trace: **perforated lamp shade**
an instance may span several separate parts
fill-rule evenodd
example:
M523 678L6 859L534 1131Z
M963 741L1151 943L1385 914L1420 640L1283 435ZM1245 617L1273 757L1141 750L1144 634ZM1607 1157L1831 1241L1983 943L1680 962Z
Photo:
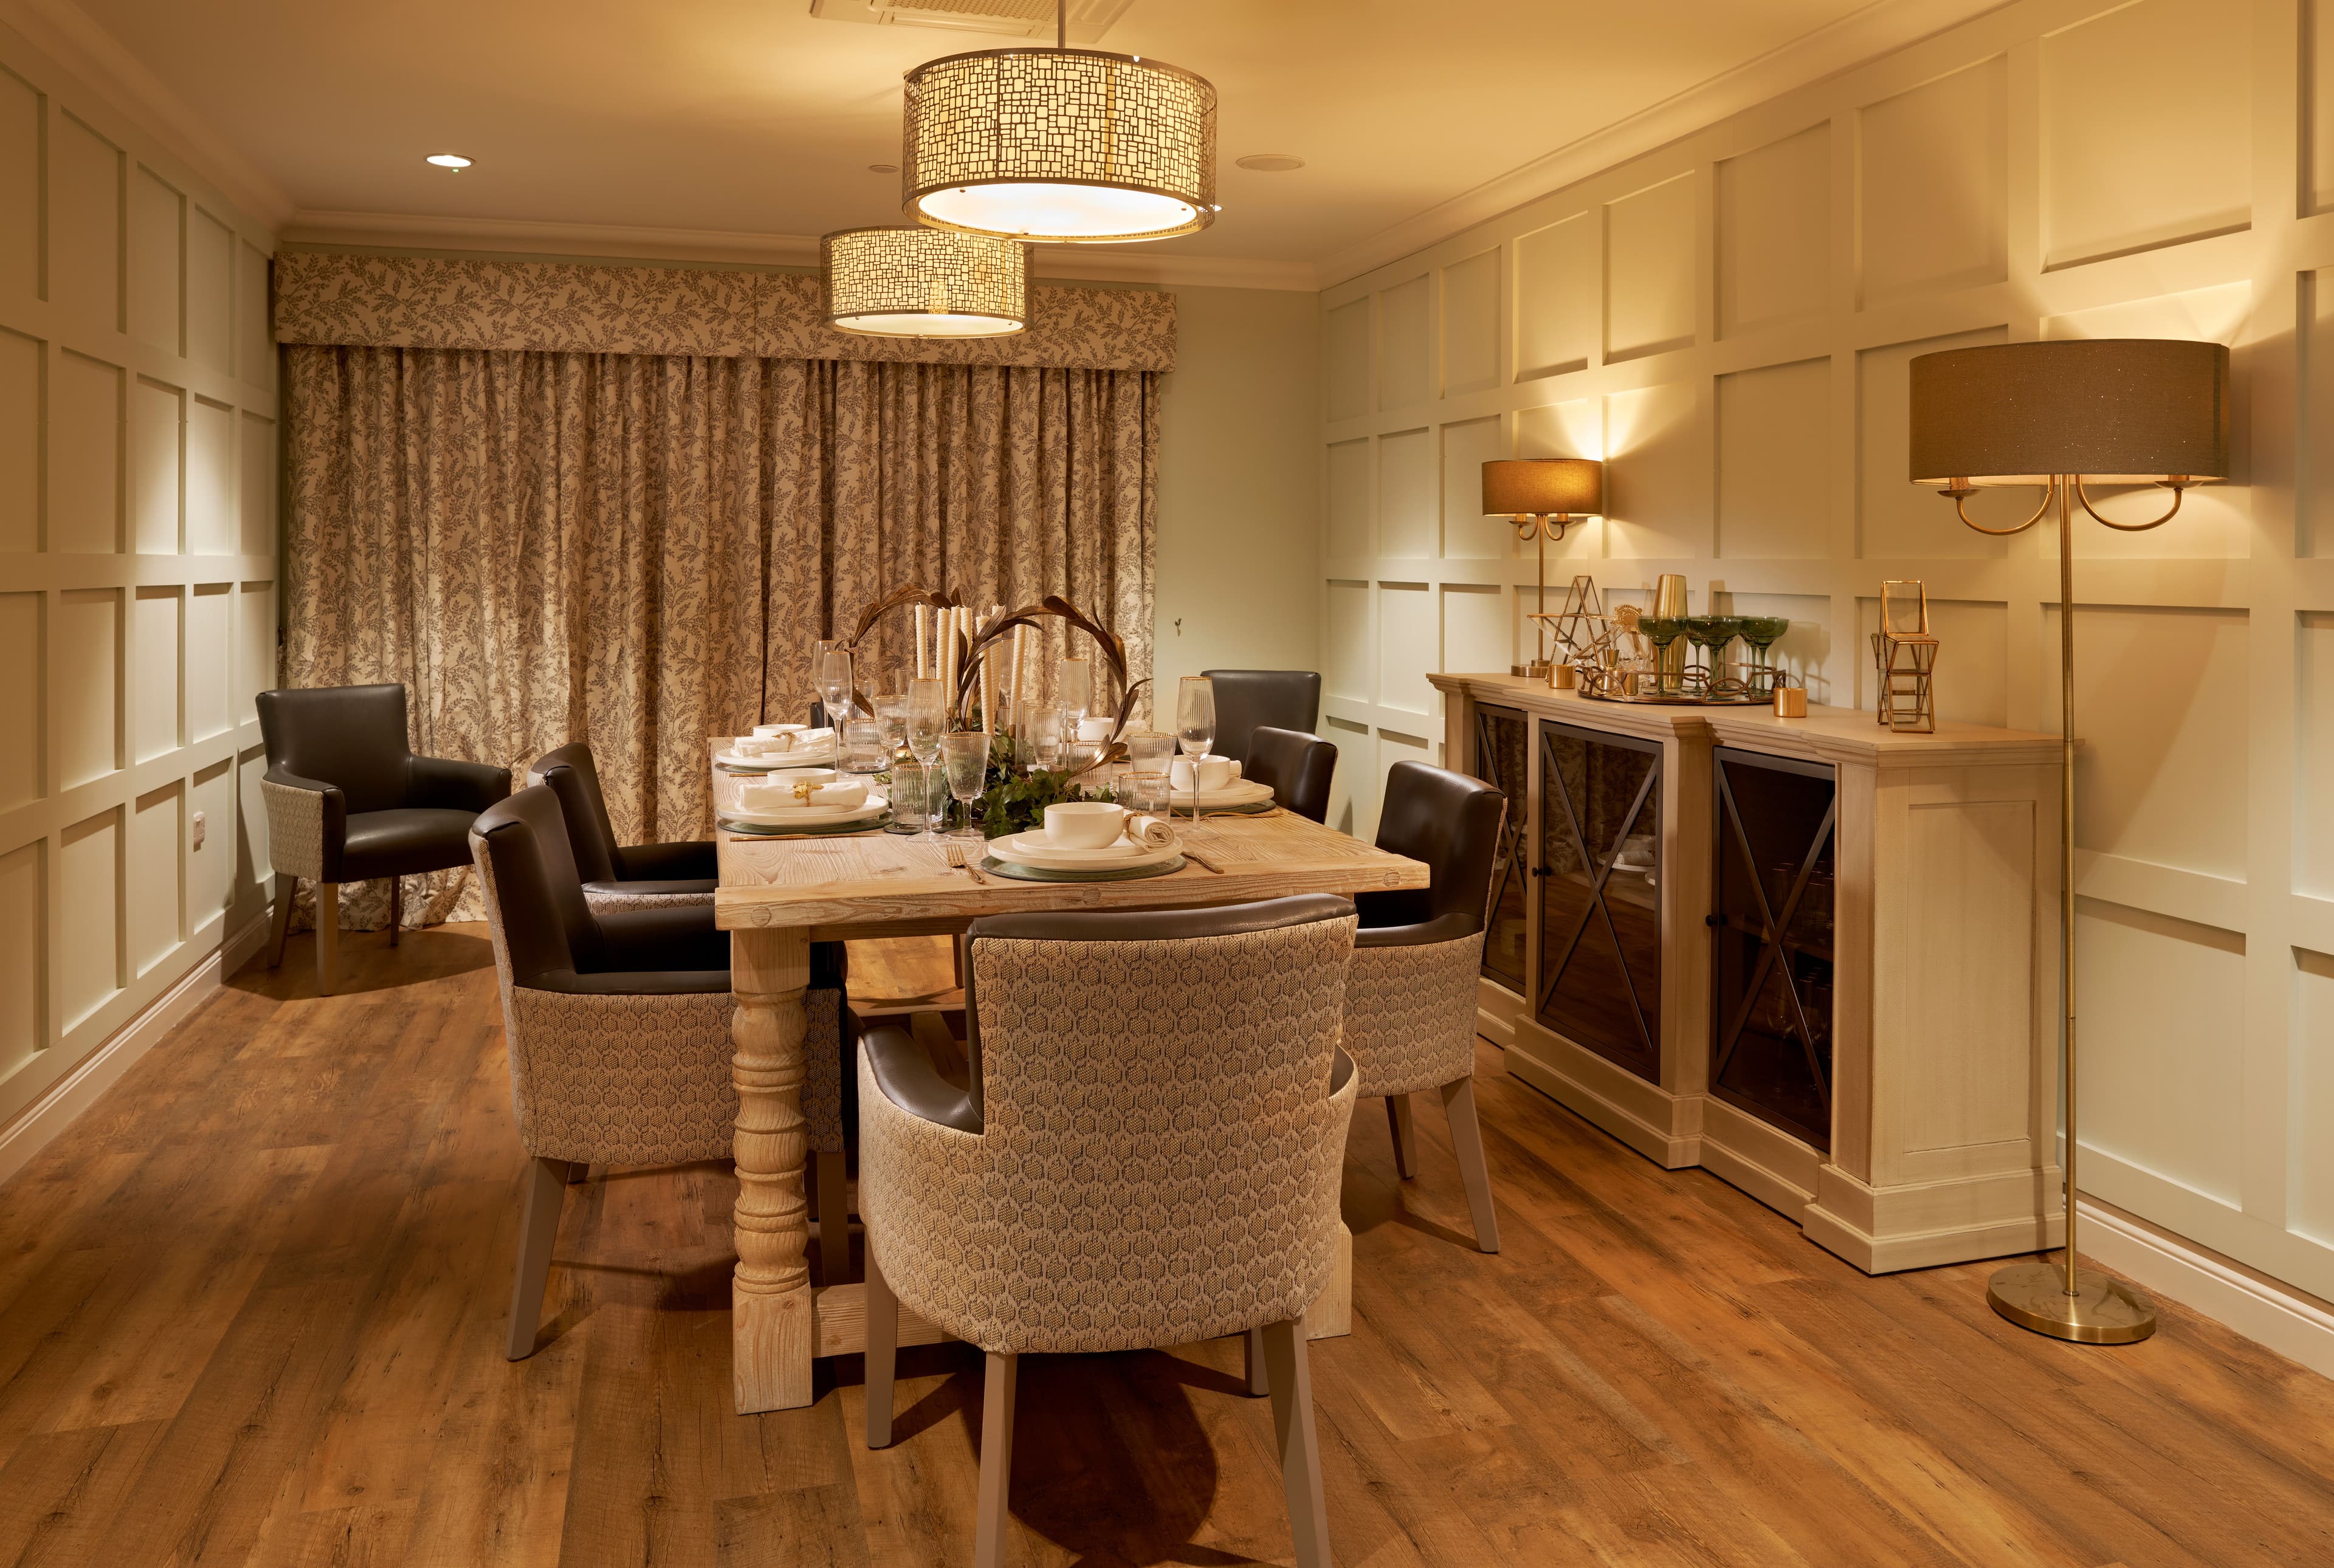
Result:
M1021 48L978 52L932 60L906 74L902 189L904 212L925 225L1030 241L1104 243L1164 238L1205 228L1214 220L1217 95L1211 83L1190 72L1147 59L1088 50Z
M1918 356L1910 365L1910 474L1914 483L1942 487L1962 479L1977 486L2040 485L2050 475L2078 475L2099 484L2146 484L2180 476L2201 479L2226 478L2230 471L2229 351L2223 344L2185 341L2117 339L2054 341L1974 347Z
M1481 466L1482 512L1485 515L1504 515L1511 516L1594 515L1602 515L1602 462L1573 458L1490 460Z
M830 325L843 331L875 335L915 337L973 337L1005 335L1023 331L1027 316L1027 251L1015 242L921 227L894 226L837 231L822 237L824 313Z

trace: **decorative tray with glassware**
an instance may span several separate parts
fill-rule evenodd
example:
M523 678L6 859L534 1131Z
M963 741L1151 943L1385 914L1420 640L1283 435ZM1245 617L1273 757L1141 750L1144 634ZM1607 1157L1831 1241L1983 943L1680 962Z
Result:
M1561 659L1557 684L1572 686L1585 697L1605 701L1676 706L1767 706L1775 703L1777 688L1789 685L1787 674L1770 661L1770 649L1791 624L1782 617L1688 614L1685 579L1664 573L1656 591L1655 613L1648 615L1625 603L1605 614L1596 584L1587 576L1576 577L1561 614L1531 616L1554 633ZM1738 640L1745 650L1741 658L1726 657Z

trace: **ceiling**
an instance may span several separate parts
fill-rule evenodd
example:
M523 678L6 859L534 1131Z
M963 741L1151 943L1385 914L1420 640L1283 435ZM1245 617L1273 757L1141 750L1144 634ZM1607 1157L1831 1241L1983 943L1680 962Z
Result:
M80 11L168 93L260 186L280 192L288 233L381 226L487 236L497 224L791 237L897 217L899 178L866 166L899 162L901 72L925 58L1006 39L815 19L809 0L413 0L368 5L308 0L80 0ZM1148 247L1205 265L1237 260L1328 278L1377 239L1414 230L1422 216L1713 80L1760 72L1761 96L1838 68L1841 45L1864 57L1989 7L1989 0L1134 0L1099 46L1161 58L1209 76L1220 92L1221 216L1208 232ZM1254 153L1297 153L1308 163L1295 173L1249 173L1232 160ZM453 175L421 161L439 150L470 155L477 167ZM28 0L54 17L70 0ZM1492 211L1538 192L1508 193Z

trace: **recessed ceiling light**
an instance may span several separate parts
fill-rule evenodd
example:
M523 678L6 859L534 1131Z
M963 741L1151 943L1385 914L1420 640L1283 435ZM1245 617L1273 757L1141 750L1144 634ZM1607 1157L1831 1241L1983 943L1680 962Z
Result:
M1307 166L1304 158L1288 154L1257 154L1240 158L1236 160L1238 167L1257 172L1285 172L1297 170Z
M867 166L869 171L879 174L897 174L900 170L900 165L889 163L875 163Z
M474 160L467 157L452 153L441 153L428 156L424 161L436 167L457 171L471 167Z

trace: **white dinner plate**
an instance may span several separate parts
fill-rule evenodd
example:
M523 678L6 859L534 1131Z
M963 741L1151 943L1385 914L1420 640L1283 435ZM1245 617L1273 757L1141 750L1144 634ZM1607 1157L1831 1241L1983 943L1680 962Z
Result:
M1145 849L1124 839L1103 849L1071 849L1054 844L1042 830L1001 836L988 842L988 852L997 860L1046 869L1072 870L1131 869L1160 863L1172 859L1181 852L1180 840L1154 849Z
M1203 810L1229 808L1259 803L1274 799L1272 788L1268 784L1244 779L1236 781L1220 789L1203 789L1199 792L1199 805ZM1187 787L1172 791L1172 802L1176 807L1188 810L1192 802L1192 794Z
M759 811L736 807L720 807L717 813L722 820L768 827L841 823L872 819L881 815L889 807L886 799L872 794L863 803L849 807L806 807Z
M716 763L726 769L739 773L767 773L794 768L833 766L837 755L836 746L830 740L815 746L800 746L790 752L747 757L728 750L718 752L715 756Z

